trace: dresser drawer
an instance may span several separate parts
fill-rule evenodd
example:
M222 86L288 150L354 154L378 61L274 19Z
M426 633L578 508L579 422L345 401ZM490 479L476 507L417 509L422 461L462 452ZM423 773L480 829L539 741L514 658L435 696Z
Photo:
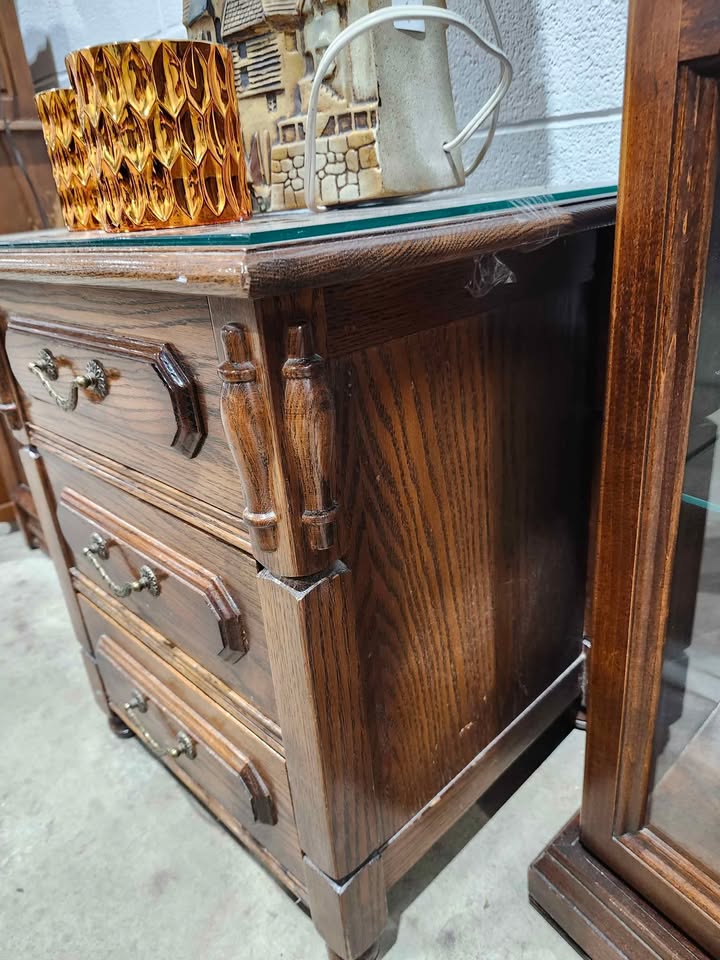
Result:
M279 754L190 684L180 675L82 597L81 609L91 635L98 667L112 709L131 727L151 750L222 820L237 832L246 831L295 877L302 877L302 859L296 832L285 762Z
M169 656L175 646L274 721L278 720L256 577L257 565L250 556L154 507L116 489L58 457L47 454L45 462L56 498L58 522L69 552L73 575L80 592L90 593L89 586L166 638Z
M38 288L0 284L0 308L7 313L6 350L11 368L20 388L21 400L33 442L40 446L49 440L72 445L82 457L96 455L98 462L117 470L128 485L134 484L140 497L171 506L175 513L207 529L223 529L225 537L242 546L248 544L241 482L221 423L218 349L206 298L84 288L48 287L41 297ZM75 378L92 377L100 370L102 374L99 384L73 387Z
M167 343L101 334L70 327L48 326L16 318L7 337L7 347L15 375L27 399L33 422L41 426L60 427L63 434L82 442L88 430L103 432L109 452L124 453L129 445L139 441L165 452L173 450L178 458L193 458L198 452L205 435L205 427L198 400L196 384L175 349Z

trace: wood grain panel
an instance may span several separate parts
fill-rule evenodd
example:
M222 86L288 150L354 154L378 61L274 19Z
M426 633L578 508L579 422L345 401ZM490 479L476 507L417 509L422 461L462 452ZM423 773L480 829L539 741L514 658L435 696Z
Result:
M682 7L682 17L679 54L678 60L696 60L700 58L716 57L720 55L720 10L711 8L707 0L684 0Z
M390 283L379 284L375 279L358 279L355 283L329 287L323 292L327 316L326 356L339 356L445 324L475 319L477 315L549 295L571 277L576 285L592 279L598 233L562 239L541 248L507 250L438 265L432 270L406 270L395 275ZM505 282L492 286L485 276L504 269ZM613 233L609 228L603 234Z
M369 709L375 776L382 802L382 837L389 838L529 705L579 655L583 618L587 480L585 462L589 430L585 422L588 320L583 286L573 287L569 276L566 289L485 313L480 302L466 319L429 330L422 301L416 304L420 332L331 361L338 405L338 454L344 498L342 542L348 544Z
M382 853L384 871L388 888L394 885L472 805L532 744L568 708L577 703L580 695L583 660L581 656L514 721L454 778L396 834L389 840Z
M320 870L335 880L342 880L366 861L379 845L377 800L372 772L365 693L361 684L361 655L352 608L351 572L339 562L325 575L303 579L280 579L263 569L257 579L268 632L272 639L270 649L300 840L303 850Z
M163 557L170 555L175 558L171 566L185 574L176 573L172 596L163 600L163 589L170 590L171 581L163 580L160 597L153 597L145 592L131 595L119 602L249 700L274 721L277 715L263 620L257 588L255 563L247 555L147 504L106 485L97 478L75 469L53 455L48 455L46 463L59 508L58 514L71 564L104 590L104 585L82 552L96 526L115 541L104 564L112 577L120 582L136 576L139 565L145 563L157 569L165 579L171 571ZM231 663L219 654L224 652L217 620L197 586L191 584L197 577L199 567L203 572L200 579L216 578L237 608L246 637L247 652L237 663ZM76 511L85 499L90 505L83 514ZM133 530L142 532L139 539L133 535ZM62 503L75 507L69 511Z

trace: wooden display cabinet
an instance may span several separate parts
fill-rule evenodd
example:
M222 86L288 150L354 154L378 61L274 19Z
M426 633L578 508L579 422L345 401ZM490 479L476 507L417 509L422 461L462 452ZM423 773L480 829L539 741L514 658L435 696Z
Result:
M5 0L0 6L0 234L60 225L62 220L58 198L43 137L41 124L35 107L33 84L24 49L13 0Z
M633 0L630 6L629 49L604 438L590 642L588 737L584 793L580 819L568 827L530 869L531 898L594 959L684 960L720 957L720 461L716 461L720 398L720 188L718 180L718 78L720 74L720 18L717 3L706 0Z

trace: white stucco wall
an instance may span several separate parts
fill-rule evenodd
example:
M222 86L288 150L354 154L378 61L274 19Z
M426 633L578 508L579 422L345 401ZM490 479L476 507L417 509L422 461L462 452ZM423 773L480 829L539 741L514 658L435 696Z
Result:
M520 186L556 186L612 184L617 179L624 62L627 0L493 0L506 49L514 65L514 82L502 108L500 125L494 147L472 179L470 189L483 192ZM181 22L182 0L120 0L106 4L91 0L15 0L29 60L39 87L67 83L63 62L66 52L82 46L122 39L185 35ZM479 58L471 42L454 30L449 40L459 118L468 120L496 83L497 70L492 61ZM481 0L448 0L448 4L490 34Z

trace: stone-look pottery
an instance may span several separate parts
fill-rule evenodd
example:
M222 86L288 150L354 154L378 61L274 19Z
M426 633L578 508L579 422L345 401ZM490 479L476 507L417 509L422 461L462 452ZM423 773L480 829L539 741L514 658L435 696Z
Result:
M233 78L233 63L229 51L220 45L201 42L158 40L104 45L70 53L65 61L76 93L82 130L98 183L102 227L110 232L209 224L244 219L252 214Z
M445 25L425 21L425 32L413 32L386 26L356 39L351 47L341 52L324 81L318 110L317 197L327 205L418 193L463 185L462 165L441 147L457 133L448 62ZM183 17L189 36L223 41L232 52L236 90L243 123L243 139L256 201L261 209L288 209L305 206L304 185L305 123L309 96L315 69L327 47L347 26L372 11L391 5L387 0L184 0ZM433 0L433 5L444 8L445 0Z
M72 89L59 88L42 92L34 97L38 111L65 222L70 230L94 230L100 227L99 201L96 177L82 135L77 112L76 95Z

